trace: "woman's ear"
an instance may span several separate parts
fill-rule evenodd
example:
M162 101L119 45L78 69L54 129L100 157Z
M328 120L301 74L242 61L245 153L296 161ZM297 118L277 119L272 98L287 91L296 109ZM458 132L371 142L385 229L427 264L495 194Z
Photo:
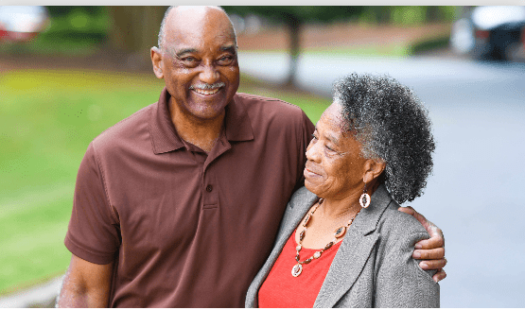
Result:
M162 54L158 48L153 46L150 50L151 55L151 59L155 76L159 79L163 79L164 77L163 71L162 66L163 68Z
M386 166L386 164L383 160L379 159L368 159L365 163L365 172L363 176L363 183L368 184L375 179L379 177L384 170Z

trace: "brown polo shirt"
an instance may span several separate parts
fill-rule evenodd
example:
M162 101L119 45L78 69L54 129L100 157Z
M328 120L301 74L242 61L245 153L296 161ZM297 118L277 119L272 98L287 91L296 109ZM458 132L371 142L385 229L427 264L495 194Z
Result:
M225 127L218 142L209 154L179 138L171 121L168 108L169 94L164 89L158 102L146 107L107 130L92 141L80 165L76 185L72 215L64 244L73 254L92 263L105 264L115 261L112 289L109 306L114 307L243 307L247 288L270 252L287 202L296 187L302 184L306 148L314 129L313 124L299 108L279 100L238 93L226 108Z

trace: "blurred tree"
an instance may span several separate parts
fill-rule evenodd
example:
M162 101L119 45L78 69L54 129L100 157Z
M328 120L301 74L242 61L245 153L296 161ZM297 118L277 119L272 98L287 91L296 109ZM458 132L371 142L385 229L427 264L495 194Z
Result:
M50 36L56 37L60 36L69 38L88 39L102 41L106 36L106 27L103 19L96 16L109 16L109 29L107 33L107 41L109 46L124 53L130 54L129 64L139 67L149 66L149 48L156 45L159 27L167 6L115 6L105 7L83 6L48 6L50 16L66 20L62 28L58 27ZM393 23L405 25L416 25L428 21L452 21L455 13L455 7L429 6L406 6L402 7L388 6L235 6L225 6L224 9L230 14L236 14L242 16L253 15L259 15L284 24L289 36L290 68L287 79L287 84L294 84L298 57L300 53L300 36L303 25L310 22L325 23L358 17L360 21L376 23Z
M61 42L67 42L75 44L89 41L95 44L99 44L103 42L106 37L108 29L108 24L107 11L105 7L67 6L48 6L47 9L51 18L51 22L49 26L40 36L45 40L56 43Z
M111 47L136 56L132 58L135 66L140 66L149 65L150 62L149 49L157 44L158 33L162 19L167 8L166 6L112 6L108 8L111 19L111 25L109 35L109 43Z
M254 15L258 15L284 24L287 30L289 37L289 41L290 67L286 83L290 85L294 83L297 66L297 62L300 51L300 38L302 26L306 23L313 22L324 23L357 17L362 21L370 23L377 23L381 24L394 23L404 25L417 25L425 22L448 21L453 20L455 12L455 7L431 6L370 6L366 7L362 6L222 6L230 14L236 14L241 16Z
M48 11L51 17L57 17L69 15L71 12L80 10L91 16L99 15L103 13L105 9L105 7L99 6L47 6Z
M308 22L330 22L338 20L347 19L358 16L363 11L364 7L346 6L223 6L227 13L245 16L253 14L265 17L271 20L284 23L289 36L289 42L290 66L286 84L293 85L295 81L298 57L300 53L300 37L302 26Z
M150 65L149 49L156 44L160 25L167 6L112 6L106 7L98 6L48 6L49 14L53 18L51 31L46 35L53 39L61 38L70 41L91 40L101 44L105 38L108 47L128 55L123 59L129 66L140 68Z
M358 19L363 22L383 24L387 24L391 23L401 25L418 25L429 22L453 21L456 13L456 8L451 6L370 6L368 7L364 7Z

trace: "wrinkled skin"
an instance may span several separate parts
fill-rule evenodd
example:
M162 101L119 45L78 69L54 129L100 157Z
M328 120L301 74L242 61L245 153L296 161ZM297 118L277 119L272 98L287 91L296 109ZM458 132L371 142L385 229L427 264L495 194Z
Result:
M171 96L170 103L170 112L173 123L182 139L195 145L207 152L211 151L222 129L225 112L225 108L232 99L238 89L240 78L237 57L236 39L230 22L224 12L216 8L204 7L179 7L171 11L166 21L164 41L161 50L155 47L151 49L151 57L155 75L160 79L164 79L166 87Z

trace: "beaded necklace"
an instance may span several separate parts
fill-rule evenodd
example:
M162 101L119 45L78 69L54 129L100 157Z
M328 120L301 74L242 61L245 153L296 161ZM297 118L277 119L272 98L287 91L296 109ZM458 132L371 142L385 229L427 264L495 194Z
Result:
M334 239L327 243L324 248L316 252L310 257L304 261L300 261L300 252L302 248L302 242L306 234L307 226L312 218L318 207L325 201L321 198L315 207L306 216L303 221L301 225L304 228L301 232L299 236L299 242L296 248L296 254L295 259L298 263L291 269L292 276L297 277L302 273L303 269L303 264L308 264L314 259L319 259L322 255L323 252L329 249L341 238L345 235L348 228L352 223L355 218L355 216L348 221L347 224L336 229L334 233Z

